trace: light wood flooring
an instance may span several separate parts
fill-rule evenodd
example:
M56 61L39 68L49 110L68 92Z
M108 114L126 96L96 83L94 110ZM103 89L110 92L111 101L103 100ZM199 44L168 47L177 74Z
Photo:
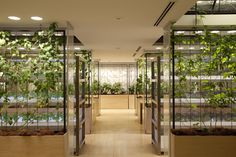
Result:
M97 118L96 124L92 134L86 136L86 143L79 157L159 157L155 153L155 151L151 143L151 135L144 134L142 127L138 122L137 118L134 114L134 110L120 109L115 109L111 110L107 109L102 111L102 115Z

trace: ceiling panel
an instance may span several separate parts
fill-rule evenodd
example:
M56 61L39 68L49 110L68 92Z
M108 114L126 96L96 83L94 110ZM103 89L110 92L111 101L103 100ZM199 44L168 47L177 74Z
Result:
M104 62L111 61L134 60L133 54L138 46L142 47L141 51L144 49L155 49L152 45L163 33L162 29L168 22L173 21L179 18L194 4L195 0L176 0L176 3L157 28L153 26L155 22L163 11L170 0L58 0L41 0L37 1L29 0L23 0L19 1L11 0L1 0L0 21L0 26L35 26L46 25L52 22L59 22L61 25L68 21L73 25L75 34L82 42L86 48L92 49L96 58ZM23 19L17 22L8 20L6 16L15 15L19 16ZM41 16L45 19L41 22L37 22L30 20L30 17L35 15Z

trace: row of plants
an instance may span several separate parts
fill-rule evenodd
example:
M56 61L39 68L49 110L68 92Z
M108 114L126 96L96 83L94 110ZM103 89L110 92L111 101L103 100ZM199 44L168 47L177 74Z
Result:
M236 39L236 35L228 34L221 35L220 33L212 33L209 29L204 29L200 35L197 31L192 31L192 35L188 36L182 34L173 36L173 41L174 45L200 45L202 50L193 50L189 52L175 49L174 59L175 61L175 69L174 73L176 77L174 91L175 89L175 98L184 98L187 103L179 102L179 104L176 108L176 121L187 121L184 117L188 117L187 119L196 123L195 127L218 127L217 122L221 123L220 127L224 127L223 121L229 121L229 117L224 114L230 114L230 121L235 121L236 103ZM192 99L199 99L199 104L194 103ZM189 106L188 112L181 112L187 109L183 109ZM204 125L209 122L209 126ZM188 122L187 126L191 127Z
M15 127L20 124L18 123L21 122L30 121L30 122L32 125L35 124L37 125L37 123L50 121L51 122L55 122L60 123L58 122L63 122L63 113L59 112L55 113L56 112L40 113L34 114L27 112L29 113L11 113L5 112L2 114L1 123L7 124L7 126Z
M112 94L116 95L117 94L136 94L136 92L139 94L144 93L144 84L143 82L141 87L139 83L135 83L129 86L128 89L129 90L126 90L123 88L121 83L120 82L112 83L114 84L104 83L103 84L99 83L96 79L95 82L94 80L91 86L92 93L96 95L97 93L98 95L100 89L100 94L107 95Z
M0 112L1 126L10 126L16 123L16 125L21 118L23 122L18 129L21 129L34 123L36 119L40 120L40 117L44 117L48 123L52 118L59 120L58 115L61 117L63 112L58 109L63 108L63 92L64 88L63 77L63 72L64 66L62 54L63 54L59 47L63 46L63 39L56 36L55 33L58 27L56 23L52 23L47 29L35 32L35 34L31 37L19 37L11 36L11 32L3 31L0 32L0 47L1 51L0 60ZM51 113L47 110L44 112L39 112L39 110L44 108L56 108L55 112ZM14 113L9 113L9 107L14 108Z

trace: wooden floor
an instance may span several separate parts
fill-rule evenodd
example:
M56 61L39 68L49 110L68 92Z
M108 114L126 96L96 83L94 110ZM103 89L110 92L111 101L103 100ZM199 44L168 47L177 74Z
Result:
M142 126L139 124L136 116L134 116L134 110L122 109L121 110L117 109L109 110L111 109L102 110L102 115L97 118L96 124L92 135L87 135L86 139L86 143L81 153L80 157L158 157L155 152L151 144L151 135L143 134Z

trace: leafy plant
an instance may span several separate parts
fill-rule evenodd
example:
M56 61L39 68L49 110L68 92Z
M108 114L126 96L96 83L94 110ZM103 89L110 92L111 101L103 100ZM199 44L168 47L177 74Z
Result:
M111 92L112 88L112 85L107 83L105 83L101 85L101 94L112 94Z
M122 84L119 82L117 82L113 84L111 90L111 94L123 94L125 92L123 88L122 89Z
M22 38L16 39L11 37L9 32L0 32L0 48L3 49L2 53L0 56L0 79L5 83L1 83L0 88L0 99L2 100L2 104L0 104L0 114L2 121L6 123L6 127L8 125L14 126L18 121L21 116L23 120L22 128L23 127L27 126L39 117L36 115L40 113L36 112L38 108L42 108L49 107L49 104L52 97L57 97L62 96L63 85L60 81L63 76L63 64L61 61L61 52L59 48L62 44L60 40L55 36L55 32L57 28L57 23L52 23L48 29L42 31L36 32L32 39L30 38ZM29 100L33 98L37 98L37 103L33 109L20 114L17 109L15 113L11 114L8 113L8 107L11 106L9 97L13 95L16 102L15 107L20 108L29 107ZM29 53L33 48L37 48L38 52L35 57ZM21 48L25 51L20 51L19 48ZM58 105L56 108L59 109Z
M136 88L136 84L131 84L133 85L129 86L128 90L129 92L129 94L135 94Z
M201 92L201 98L205 99L205 105L209 105L213 109L213 113L210 114L210 120L215 120L215 126L217 121L219 114L222 122L224 108L229 108L231 104L235 104L235 88L229 86L225 80L215 81L211 80L211 76L218 75L225 79L232 79L232 82L235 82L236 64L235 52L236 44L235 40L236 36L234 35L222 35L215 33L211 33L207 28L202 34L195 34L191 37L187 37L183 35L176 35L173 41L176 45L180 44L189 45L194 44L198 44L202 45L200 53L188 55L184 54L181 50L176 51L174 56L175 62L175 74L178 78L178 82L176 82L175 87L175 98L188 98L188 91L192 94ZM206 119L205 113L199 112L200 120L198 124L203 123ZM199 78L200 82L190 84L188 81L189 78ZM191 105L191 110L197 110L199 106ZM202 79L202 75L203 76L210 79Z
M93 95L94 94L95 95L99 94L99 82L96 80L95 79L92 83L91 87Z

